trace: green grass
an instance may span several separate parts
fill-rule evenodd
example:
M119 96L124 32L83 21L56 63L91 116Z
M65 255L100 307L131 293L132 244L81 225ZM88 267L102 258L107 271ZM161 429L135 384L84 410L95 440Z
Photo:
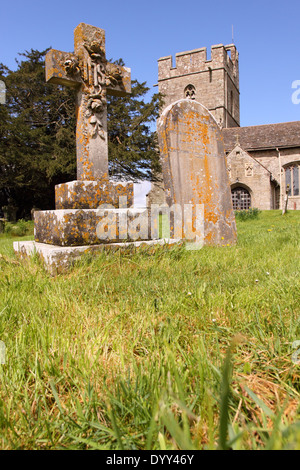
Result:
M0 449L205 449L300 449L300 366L297 362L296 340L300 340L299 273L300 212L294 211L282 216L279 211L262 212L256 220L238 221L238 244L234 247L205 247L198 251L187 251L184 247L140 249L134 252L103 253L96 257L86 256L66 274L51 278L37 258L21 261L14 257L12 247L13 238L0 236L0 338L6 346L5 363L0 365Z

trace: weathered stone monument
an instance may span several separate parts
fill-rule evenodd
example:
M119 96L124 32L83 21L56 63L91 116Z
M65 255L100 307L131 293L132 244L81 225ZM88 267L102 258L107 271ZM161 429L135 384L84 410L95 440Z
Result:
M82 23L75 28L74 35L74 54L51 50L46 54L46 81L71 87L76 90L76 115L77 119L76 134L77 181L56 186L56 209L95 208L104 202L115 204L117 195L127 195L132 203L132 184L125 185L125 191L120 185L115 188L108 178L107 112L107 94L119 96L125 96L131 92L131 76L130 69L112 64L107 61L105 55L105 32L101 29Z
M108 176L107 124L107 94L123 96L131 92L131 78L130 69L110 63L106 60L105 51L105 30L82 23L74 29L74 54L51 50L46 54L46 81L71 87L76 90L77 110L77 130L76 135L77 157L77 180L95 180Z
M105 203L112 207L119 207L119 198L126 202L122 209L131 206L133 201L133 183L116 183L109 180L108 169L107 120L107 94L122 96L129 94L131 90L131 78L130 69L112 64L107 61L105 55L105 34L104 30L82 23L76 27L74 34L74 54L51 50L46 54L46 80L52 83L60 84L73 87L76 92L76 113L77 119L76 136L77 180L57 186L55 192L56 210L50 211L40 211L35 213L35 241L60 246L69 246L92 245L100 243L96 233L97 225L99 221L99 207Z
M178 101L168 106L163 112L158 122L157 128L161 157L162 169L166 194L166 199L168 206L179 206L182 210L186 207L192 206L192 225L196 227L197 220L195 208L201 206L203 210L202 239L203 244L210 245L217 245L234 244L236 240L236 228L228 176L226 168L225 155L221 131L215 119L207 109L195 100L189 98ZM183 230L182 238L189 239L191 230L187 233Z
M109 180L108 168L107 121L107 94L124 96L131 92L131 76L130 69L107 62L105 54L105 31L81 22L74 31L74 53L68 53L50 49L46 56L46 80L50 82L73 87L76 93L76 115L77 119L76 136L77 180L56 186L55 191L56 210L38 211L34 212L35 230L35 242L14 243L15 251L27 254L36 251L45 259L46 263L59 271L84 252L97 250L104 244L115 242L125 242L130 233L135 241L149 239L148 231L138 229L142 219L149 213L145 210L130 208L133 202L133 183L120 183Z

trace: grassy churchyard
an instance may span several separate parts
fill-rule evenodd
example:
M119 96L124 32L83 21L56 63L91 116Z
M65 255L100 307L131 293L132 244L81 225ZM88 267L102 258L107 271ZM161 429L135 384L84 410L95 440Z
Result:
M283 217L280 211L269 211L252 220L238 220L238 244L234 247L205 247L198 251L188 251L183 247L160 247L140 249L135 252L104 253L96 257L87 257L76 264L67 274L51 277L37 258L21 261L14 256L12 246L13 240L31 238L31 234L17 238L13 228L0 236L0 338L2 346L0 405L1 449L224 449L300 449L300 316L299 271L300 211L290 211Z

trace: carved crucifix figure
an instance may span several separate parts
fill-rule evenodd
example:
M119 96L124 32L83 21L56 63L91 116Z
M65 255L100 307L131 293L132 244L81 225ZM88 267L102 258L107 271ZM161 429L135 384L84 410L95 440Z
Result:
M123 96L131 92L131 76L130 69L110 63L106 60L105 51L105 31L101 29L80 22L74 31L74 54L51 49L46 56L46 81L76 88L77 123L76 132L77 180L96 180L108 177L107 115L107 94Z

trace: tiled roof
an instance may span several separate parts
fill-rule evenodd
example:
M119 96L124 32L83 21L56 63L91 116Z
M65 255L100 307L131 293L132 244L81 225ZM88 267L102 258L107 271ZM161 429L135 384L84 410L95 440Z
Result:
M300 147L300 121L295 121L293 122L289 122L256 126L242 127L224 128L223 131L225 150L230 151L233 149L237 142L237 136L241 147L245 150L254 150L289 147Z

